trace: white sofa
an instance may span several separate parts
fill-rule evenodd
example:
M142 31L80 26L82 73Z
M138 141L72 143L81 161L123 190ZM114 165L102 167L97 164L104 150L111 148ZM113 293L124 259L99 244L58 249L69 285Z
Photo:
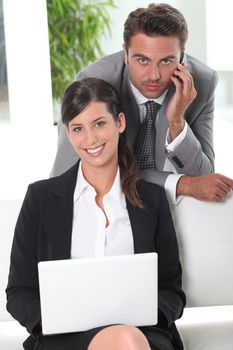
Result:
M225 201L220 203L209 203L186 197L176 206L172 210L175 225L179 244L180 257L183 269L183 287L185 291L187 299L187 307L182 318L177 321L177 325L182 335L183 340L187 350L233 350L233 191Z
M173 216L178 238L181 260L183 267L183 284L187 299L187 307L182 318L176 322L183 339L186 350L233 350L233 344L233 192L224 203L210 203L198 201L187 197L182 199L180 203L172 209ZM22 343L27 336L26 330L10 317L5 308L5 293L9 264L9 257L14 227L21 204L21 200L0 200L0 322L0 350L23 350Z

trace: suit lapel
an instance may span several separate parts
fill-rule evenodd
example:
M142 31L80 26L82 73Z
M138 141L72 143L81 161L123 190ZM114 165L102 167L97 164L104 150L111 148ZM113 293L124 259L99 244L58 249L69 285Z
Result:
M140 120L138 107L133 94L131 90L129 79L127 66L125 66L122 83L121 90L121 94L125 110L127 125L127 143L130 149L133 150L133 147L136 139L138 128L139 128Z
M126 199L128 213L131 224L133 234L134 244L134 253L142 253L151 252L155 251L155 237L156 228L155 226L156 220L153 216L153 212L152 212L151 208L146 208L142 209L135 207Z
M41 229L48 241L48 251L44 253L52 259L65 259L70 258L71 243L73 212L73 196L77 175L78 165L74 165L66 174L56 178L56 181L53 181L51 186L47 204L42 213L42 220L41 218L42 225Z

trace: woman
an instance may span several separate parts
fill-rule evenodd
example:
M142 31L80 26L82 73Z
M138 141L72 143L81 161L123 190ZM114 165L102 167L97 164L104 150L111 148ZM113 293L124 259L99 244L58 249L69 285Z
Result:
M24 343L24 349L55 350L121 350L163 350L182 349L182 344L174 323L181 315L185 304L185 296L181 289L181 269L179 261L177 243L167 200L163 188L138 180L134 158L126 146L124 131L125 127L125 118L119 95L111 85L101 79L87 78L71 84L65 92L62 105L62 119L67 128L68 138L81 159L75 166L60 176L46 180L39 181L29 186L17 221L12 249L11 262L7 292L7 310L29 331L30 336ZM38 261L105 255L115 255L152 252L158 252L159 272L158 290L159 296L158 325L151 327L133 327L125 325L114 325L101 327L84 332L47 336L41 335L41 319L37 265Z

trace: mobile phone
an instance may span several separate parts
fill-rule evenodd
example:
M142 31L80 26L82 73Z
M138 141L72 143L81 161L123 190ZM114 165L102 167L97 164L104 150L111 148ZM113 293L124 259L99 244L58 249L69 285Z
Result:
M179 63L183 65L184 64L186 63L186 57L185 52L183 52L180 59ZM177 79L182 83L183 83L182 79L180 77L176 76Z
M184 64L186 63L186 56L184 51L181 56L180 61L179 63L183 65Z

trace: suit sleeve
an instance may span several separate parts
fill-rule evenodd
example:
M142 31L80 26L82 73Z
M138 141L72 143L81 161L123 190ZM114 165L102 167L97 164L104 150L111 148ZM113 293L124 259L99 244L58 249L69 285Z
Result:
M16 224L12 247L10 265L9 277L6 291L7 297L7 309L12 316L23 326L26 327L29 333L33 333L33 331L41 319L38 282L37 261L37 248L39 224L39 211L36 206L36 202L32 194L31 187L29 186Z
M66 132L66 126L64 126L61 120L61 118L58 122L58 138L57 151L51 172L50 171L50 176L53 177L58 176L65 172L70 168L78 161L79 157L77 153L73 148L67 137Z
M213 71L211 77L209 77L209 85L204 87L208 92L202 93L202 87L197 86L197 91L198 95L195 103L191 104L186 115L186 120L188 124L188 128L185 139L176 147L174 151L167 153L167 157L176 169L177 173L181 173L190 176L197 176L214 172L214 162L213 139L214 100L214 92L218 81L216 72ZM196 114L194 118L194 114Z
M205 90L208 90L208 93L202 93L203 87L197 86L198 96L197 98L189 108L186 114L186 119L188 126L186 136L180 144L176 147L174 151L166 153L168 160L172 163L178 174L183 174L187 176L197 176L214 172L214 161L213 138L214 99L214 93L218 80L216 72L212 71L212 74L208 76L209 83ZM145 169L145 170L140 171L141 178L147 181L164 187L167 177L173 172L162 171L164 170Z
M160 199L158 207L158 218L156 234L156 241L155 243L158 254L158 285L159 290L158 295L159 317L159 325L168 328L172 325L175 320L181 317L186 301L184 293L182 290L182 271L179 256L177 240L169 207L164 190L161 187L160 195Z

